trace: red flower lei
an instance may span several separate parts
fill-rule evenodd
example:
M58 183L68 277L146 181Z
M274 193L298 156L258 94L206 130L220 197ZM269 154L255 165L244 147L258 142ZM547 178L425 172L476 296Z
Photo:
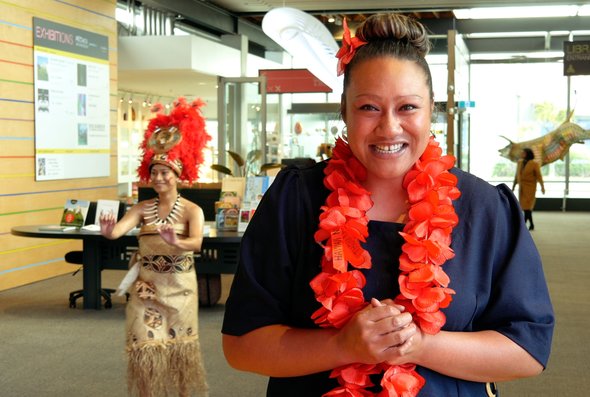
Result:
M450 279L440 266L455 255L450 247L452 229L459 222L451 201L461 196L456 186L457 178L449 172L456 160L452 155L443 155L438 143L431 137L425 151L417 162L404 177L403 186L407 190L410 207L408 213L409 220L401 233L405 241L400 258L400 294L394 301L404 306L424 333L436 334L446 322L446 316L439 310L450 305L454 291L448 287ZM331 158L325 170L324 184L331 191L320 216L319 228L314 237L323 246L322 271L310 283L317 300L323 306L312 314L312 319L322 327L342 328L355 313L367 306L362 290L366 282L365 277L358 269L371 269L371 256L361 245L368 235L368 220L366 213L373 205L370 195L360 184L366 177L366 169L353 155L347 143L338 138ZM323 396L362 397L370 396L385 397L412 397L417 395L426 381L415 371L415 365L362 364L356 363L334 369L330 376L337 379L340 385ZM369 376L383 372L381 383L382 389L377 395L365 389L373 385ZM348 270L348 263L356 269Z

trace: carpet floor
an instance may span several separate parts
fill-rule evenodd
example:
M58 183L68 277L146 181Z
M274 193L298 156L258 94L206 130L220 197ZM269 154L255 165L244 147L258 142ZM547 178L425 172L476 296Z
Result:
M68 397L72 396L97 397L127 397L125 376L126 368L124 349L124 298L114 298L112 309L99 311L68 307L68 293L81 287L82 281L80 272L74 276L65 275L29 285L0 292L0 395L4 397ZM536 230L532 234L541 254L557 318L552 353L547 370L538 377L501 383L499 387L501 397L529 397L546 396L585 397L590 395L590 343L588 343L590 310L590 213L534 212ZM223 288L221 301L215 307L199 309L200 336L210 390L210 397L264 397L266 386L266 377L232 370L227 364L222 353L220 332L226 296L232 276L224 275L222 279ZM103 274L103 287L116 286L123 275L123 271L105 270Z

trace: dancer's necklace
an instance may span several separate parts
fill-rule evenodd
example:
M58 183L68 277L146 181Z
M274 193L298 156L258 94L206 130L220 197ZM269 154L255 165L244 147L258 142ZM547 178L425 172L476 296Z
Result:
M145 217L147 225L154 225L171 224L178 223L181 215L181 211L183 207L180 194L178 194L173 206L170 212L166 218L162 220L159 216L159 197L156 197L154 201L146 210L146 217Z

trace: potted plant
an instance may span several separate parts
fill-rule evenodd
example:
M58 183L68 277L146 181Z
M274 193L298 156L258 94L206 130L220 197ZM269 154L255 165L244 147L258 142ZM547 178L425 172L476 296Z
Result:
M248 153L245 160L239 153L230 150L226 150L236 165L238 171L236 176L243 177L248 176L259 175L270 169L279 168L283 165L276 163L268 163L261 165L257 173L256 168L256 164L262 156L262 150L253 150ZM214 170L227 175L234 176L233 170L221 164L214 164L210 166Z

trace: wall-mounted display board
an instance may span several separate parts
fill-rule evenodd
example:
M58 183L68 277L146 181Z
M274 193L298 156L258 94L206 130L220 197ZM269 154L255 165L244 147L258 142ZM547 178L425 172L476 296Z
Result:
M108 37L38 18L33 18L34 32L35 134L36 181L109 176L110 171L109 72L108 47Z

